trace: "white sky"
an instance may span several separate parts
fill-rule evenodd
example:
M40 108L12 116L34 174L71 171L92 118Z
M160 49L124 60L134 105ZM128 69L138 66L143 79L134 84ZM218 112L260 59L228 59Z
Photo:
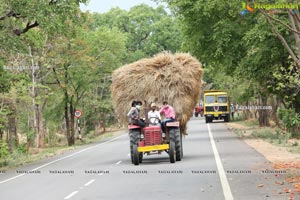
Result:
M90 12L94 12L103 13L108 11L112 8L114 7L118 7L122 9L128 10L132 7L143 3L155 8L157 7L157 4L154 2L150 0L89 0L89 2L87 6L86 6L82 4L80 7L82 11L86 11L89 10Z

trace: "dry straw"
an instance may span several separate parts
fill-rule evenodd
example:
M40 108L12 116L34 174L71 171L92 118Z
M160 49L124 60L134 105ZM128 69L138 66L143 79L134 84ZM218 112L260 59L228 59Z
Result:
M112 83L111 87L112 97L116 113L122 122L127 123L128 120L126 115L130 108L132 100L136 100L147 101L147 105L142 105L148 109L153 101L159 106L161 106L163 101L167 101L174 107L176 114L176 119L180 121L181 127L181 133L186 134L186 125L188 121L193 114L193 110L199 98L203 72L202 66L197 59L186 53L179 53L173 54L164 52L154 56L153 58L142 59L138 61L121 67L113 72L112 77Z

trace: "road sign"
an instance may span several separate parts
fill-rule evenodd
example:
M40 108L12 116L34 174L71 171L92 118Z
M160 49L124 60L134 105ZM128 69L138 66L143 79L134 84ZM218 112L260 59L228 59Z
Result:
M79 110L76 110L74 115L75 115L76 118L80 118L82 114L83 113Z

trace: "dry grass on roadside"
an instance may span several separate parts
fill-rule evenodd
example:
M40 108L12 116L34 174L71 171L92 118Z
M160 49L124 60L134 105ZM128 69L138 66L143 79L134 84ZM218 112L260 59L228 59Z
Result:
M110 131L100 135L96 137L91 134L86 135L83 139L82 141L78 140L76 140L76 144L75 145L70 147L66 146L59 146L40 149L36 150L37 149L31 149L29 153L25 153L24 151L19 151L17 150L13 152L8 156L4 159L0 159L0 171L17 168L17 167L44 159L50 158L59 155L63 154L68 151L77 149L78 148L85 145L97 142L119 135L124 130L113 130L115 131Z
M274 127L259 127L257 121L258 120L249 120L247 121L241 121L228 123L226 124L229 130L231 130L237 134L240 138L245 139L260 139L269 143L275 146L282 147L286 148L287 151L294 153L300 154L300 140L298 139L292 138L290 133L285 132L278 128Z

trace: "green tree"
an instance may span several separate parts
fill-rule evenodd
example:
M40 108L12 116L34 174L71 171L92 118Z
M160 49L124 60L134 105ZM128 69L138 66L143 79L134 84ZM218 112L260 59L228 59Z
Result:
M288 57L290 50L282 48L280 42L270 30L269 22L264 15L259 12L260 11L243 16L238 13L242 10L240 2L235 2L215 0L207 2L203 0L191 1L192 0L176 1L170 1L166 0L174 12L180 17L185 40L184 49L190 51L195 55L206 65L217 69L210 72L217 72L219 76L211 75L213 81L222 74L226 74L235 79L239 80L247 86L248 85L248 89L240 95L246 97L258 98L258 103L266 105L268 97L271 91L265 87L271 83L268 81L273 79L273 72L280 68L281 66L285 67L289 66L290 61ZM267 112L262 110L259 114L260 125L268 125ZM281 36L288 38L291 34L281 27L276 29ZM287 13L283 13L283 18L287 19ZM290 41L289 38L284 41ZM247 84L248 81L252 84Z
M118 8L112 8L109 12L101 14L93 14L93 19L90 26L93 30L99 27L117 28L127 36L127 40L126 44L127 52L124 62L129 63L144 57L149 57L161 51L166 51L177 52L181 47L181 43L182 35L179 29L177 19L172 15L166 12L164 8L161 6L156 9L144 4L132 7L129 11L122 10Z
M2 0L0 8L1 31L8 32L19 36L27 32L31 29L38 26L42 29L48 31L56 32L59 30L58 27L62 28L62 25L66 20L71 19L76 20L79 14L79 3L86 3L86 0L72 0L68 1L44 0Z
M103 100L103 91L108 92L108 86L104 86L101 84L103 79L109 75L114 68L119 64L119 59L124 55L125 41L124 37L118 30L100 29L90 32L75 25L70 28L76 28L76 35L72 35L72 37L55 37L52 44L53 48L48 58L52 58L51 66L53 73L50 78L58 84L60 90L56 90L59 95L63 98L60 108L63 108L65 124L68 142L69 146L75 144L75 121L74 114L75 110L83 106L84 99L89 102L95 99L100 101ZM85 107L84 113L95 112L94 108L89 108ZM102 97L98 98L98 92L92 93L99 88L102 95ZM92 100L87 98L96 95ZM98 116L102 112L94 114ZM100 87L106 87L103 89Z

